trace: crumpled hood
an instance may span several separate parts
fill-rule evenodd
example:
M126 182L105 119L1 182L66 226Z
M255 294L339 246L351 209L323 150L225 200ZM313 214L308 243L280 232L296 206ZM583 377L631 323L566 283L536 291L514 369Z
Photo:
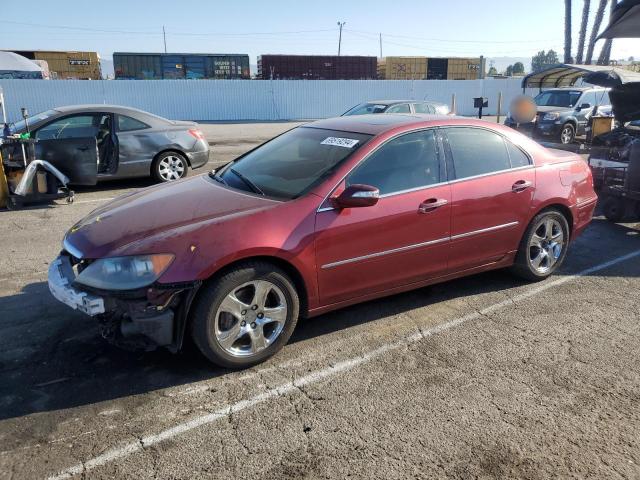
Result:
M280 204L280 202L247 194L227 188L204 176L197 176L189 179L151 187L125 195L95 210L72 227L65 236L65 244L73 255L80 254L84 258L100 258L112 255L115 250L121 256L126 248L144 239L188 225L210 221L219 221L251 213ZM172 253L169 244L166 253Z

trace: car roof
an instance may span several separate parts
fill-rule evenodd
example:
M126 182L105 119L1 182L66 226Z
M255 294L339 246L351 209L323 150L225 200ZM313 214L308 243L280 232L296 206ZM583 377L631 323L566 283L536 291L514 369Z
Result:
M362 102L362 104L376 104L389 106L397 104L406 103L419 103L438 104L442 103L426 100L372 100L370 101Z
M61 113L72 113L95 112L94 111L120 114L137 117L142 116L146 118L151 118L159 122L165 121L163 122L171 123L171 121L162 117L150 113L139 109L117 105L101 104L81 104L77 105L72 105L55 107L53 110Z
M448 115L416 114L364 114L366 115L343 116L316 121L302 126L313 128L377 135L401 126L419 125L428 122L435 122L439 121L446 124L450 120L466 120L465 118ZM469 119L469 125L474 124L474 119Z

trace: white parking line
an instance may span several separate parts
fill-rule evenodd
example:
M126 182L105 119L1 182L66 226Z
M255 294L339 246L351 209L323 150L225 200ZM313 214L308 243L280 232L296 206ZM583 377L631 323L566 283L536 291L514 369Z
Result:
M74 204L82 204L91 203L104 202L112 200L116 198L117 197L104 197L106 198L101 198L85 200L76 200L75 199Z
M47 478L51 480L59 480L74 476L131 455L144 449L202 426L210 424L231 415L278 397L294 392L307 385L313 384L353 369L362 364L377 358L386 353L419 341L424 338L438 334L473 320L500 310L508 306L532 297L550 289L631 259L640 256L639 250L586 269L574 274L543 283L525 292L503 301L491 305L483 309L413 334L399 341L383 345L360 356L343 361L304 376L252 397L226 406L212 413L197 417L156 434L145 436L138 442L133 442L111 449L100 455L70 467Z

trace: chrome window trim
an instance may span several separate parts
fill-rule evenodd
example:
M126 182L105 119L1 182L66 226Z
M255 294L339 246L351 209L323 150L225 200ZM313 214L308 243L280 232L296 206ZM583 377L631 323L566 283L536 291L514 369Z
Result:
M441 182L433 184L426 186L417 187L400 191L390 193L382 195L380 195L380 198L386 198L391 197L402 194L410 193L446 185L450 182Z
M449 181L448 184L454 184L466 181L495 175L503 174L509 172L515 172L523 170L532 169L536 167L533 165L527 165L527 166L505 169L497 171L466 177L458 179L458 178Z
M359 166L378 150L392 141L404 135L423 131L434 130L434 135L441 126L430 126L428 127L421 127L413 130L402 132L391 137L371 151L350 169L345 175L341 177L335 185L330 189L328 194L321 201L316 211L317 213L336 209L333 207L321 207L340 184L350 174ZM416 187L415 191L431 187L448 183L447 181L420 187ZM408 192L395 192L383 195L379 198L385 198L385 197Z
M322 265L320 269L328 269L347 264L357 262L401 252L432 245L438 244L449 241L481 234L512 227L519 225L518 221L517 221L476 230L425 242L414 244L374 253L337 261Z

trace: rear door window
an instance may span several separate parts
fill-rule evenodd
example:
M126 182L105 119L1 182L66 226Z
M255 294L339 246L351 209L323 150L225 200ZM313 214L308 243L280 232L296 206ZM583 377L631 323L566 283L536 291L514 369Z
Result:
M388 108L385 113L411 113L410 109L409 104L397 104L399 105L394 105Z
M397 193L402 191L417 189L438 183L444 179L434 130L427 130L407 134L391 140L382 146L372 154L347 177L347 185L360 184L370 185L378 188L381 195Z
M435 113L435 109L432 105L425 103L415 103L413 105L415 113L427 114L431 114Z
M445 128L445 130L452 157L455 174L455 179L461 179L511 169L511 163L505 142L500 135L485 129L468 127Z
M122 115L118 115L118 130L122 132L138 130L149 128L148 125L140 121L130 117Z

